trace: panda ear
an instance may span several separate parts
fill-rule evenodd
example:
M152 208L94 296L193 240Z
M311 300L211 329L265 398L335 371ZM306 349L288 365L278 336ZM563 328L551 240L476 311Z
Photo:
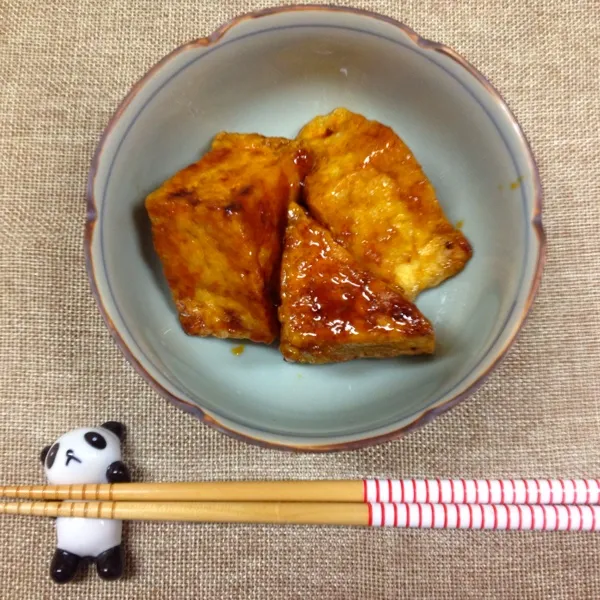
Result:
M40 454L40 459L42 464L46 463L45 462L46 457L51 447L51 445L48 445L43 448Z
M115 421L109 421L101 425L101 428L107 429L113 433L118 437L120 441L123 441L125 434L125 427L122 423Z

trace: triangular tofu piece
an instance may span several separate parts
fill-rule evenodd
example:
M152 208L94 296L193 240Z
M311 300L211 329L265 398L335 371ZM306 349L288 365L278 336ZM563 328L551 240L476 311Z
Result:
M472 255L472 249L465 236L448 221L439 203L434 189L412 152L397 134L389 127L339 107L328 115L316 117L301 130L297 138L313 155L316 164L304 182L304 196L311 214L333 234L334 239L348 250L362 266L412 300L422 291L437 285L461 271Z
M290 203L282 264L280 319L282 328L280 350L286 360L304 363L326 363L346 361L358 358L379 358L410 354L431 354L434 350L434 332L430 323L412 303L361 268L346 250L336 243L329 232L318 224L297 203Z

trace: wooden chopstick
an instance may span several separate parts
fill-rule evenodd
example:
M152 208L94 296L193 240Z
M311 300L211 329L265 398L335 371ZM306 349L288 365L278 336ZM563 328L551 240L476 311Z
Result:
M34 500L144 501L267 502L368 502L492 504L528 504L539 505L600 504L600 479L568 479L464 480L433 479L427 480L405 479L399 480L272 481L143 483L23 486L0 486L0 496Z
M402 528L486 529L503 530L598 531L600 527L600 505L518 505L370 503L253 502L52 502L37 501L33 502L0 502L0 514L54 517L72 517L130 520L218 523L251 523L353 526L384 526Z
M300 524L369 525L369 506L361 503L249 502L88 502L50 502L39 501L35 502L8 502L0 503L0 514L51 517L69 517L129 520L198 522L211 523L255 523Z
M171 502L200 501L224 502L228 501L311 502L362 502L364 498L364 482L358 481L295 481L189 482L139 483L67 485L17 486L0 486L0 496L10 498L52 500L132 501L167 501Z

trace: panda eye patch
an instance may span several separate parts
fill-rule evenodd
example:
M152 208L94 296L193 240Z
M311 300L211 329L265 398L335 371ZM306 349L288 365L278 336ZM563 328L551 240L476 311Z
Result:
M52 467L55 461L59 448L59 443L55 443L50 449L46 457L46 466L49 470Z
M85 441L93 447L100 450L106 448L107 444L106 440L101 434L94 432L88 432L84 435Z

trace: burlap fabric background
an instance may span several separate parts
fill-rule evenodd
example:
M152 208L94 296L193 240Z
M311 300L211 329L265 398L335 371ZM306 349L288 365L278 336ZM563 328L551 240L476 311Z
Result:
M477 394L434 423L400 441L357 452L328 455L293 455L243 445L207 428L158 397L127 364L111 341L89 292L82 251L86 175L95 144L113 110L135 80L168 51L192 38L204 35L235 14L268 6L266 1L157 0L55 1L0 0L0 480L17 483L42 481L38 450L68 428L119 418L130 427L125 456L137 480L425 476L600 476L600 132L600 3L596 0L429 0L353 2L404 21L426 37L451 45L487 74L504 95L527 132L540 165L545 191L545 223L549 239L549 257L542 288L529 323L505 362ZM127 578L116 584L101 583L93 571L63 589L52 585L47 573L55 539L51 521L3 516L0 520L0 597L5 598L364 598L600 598L600 535L462 532L434 532L161 524L133 524L126 529L128 568Z

